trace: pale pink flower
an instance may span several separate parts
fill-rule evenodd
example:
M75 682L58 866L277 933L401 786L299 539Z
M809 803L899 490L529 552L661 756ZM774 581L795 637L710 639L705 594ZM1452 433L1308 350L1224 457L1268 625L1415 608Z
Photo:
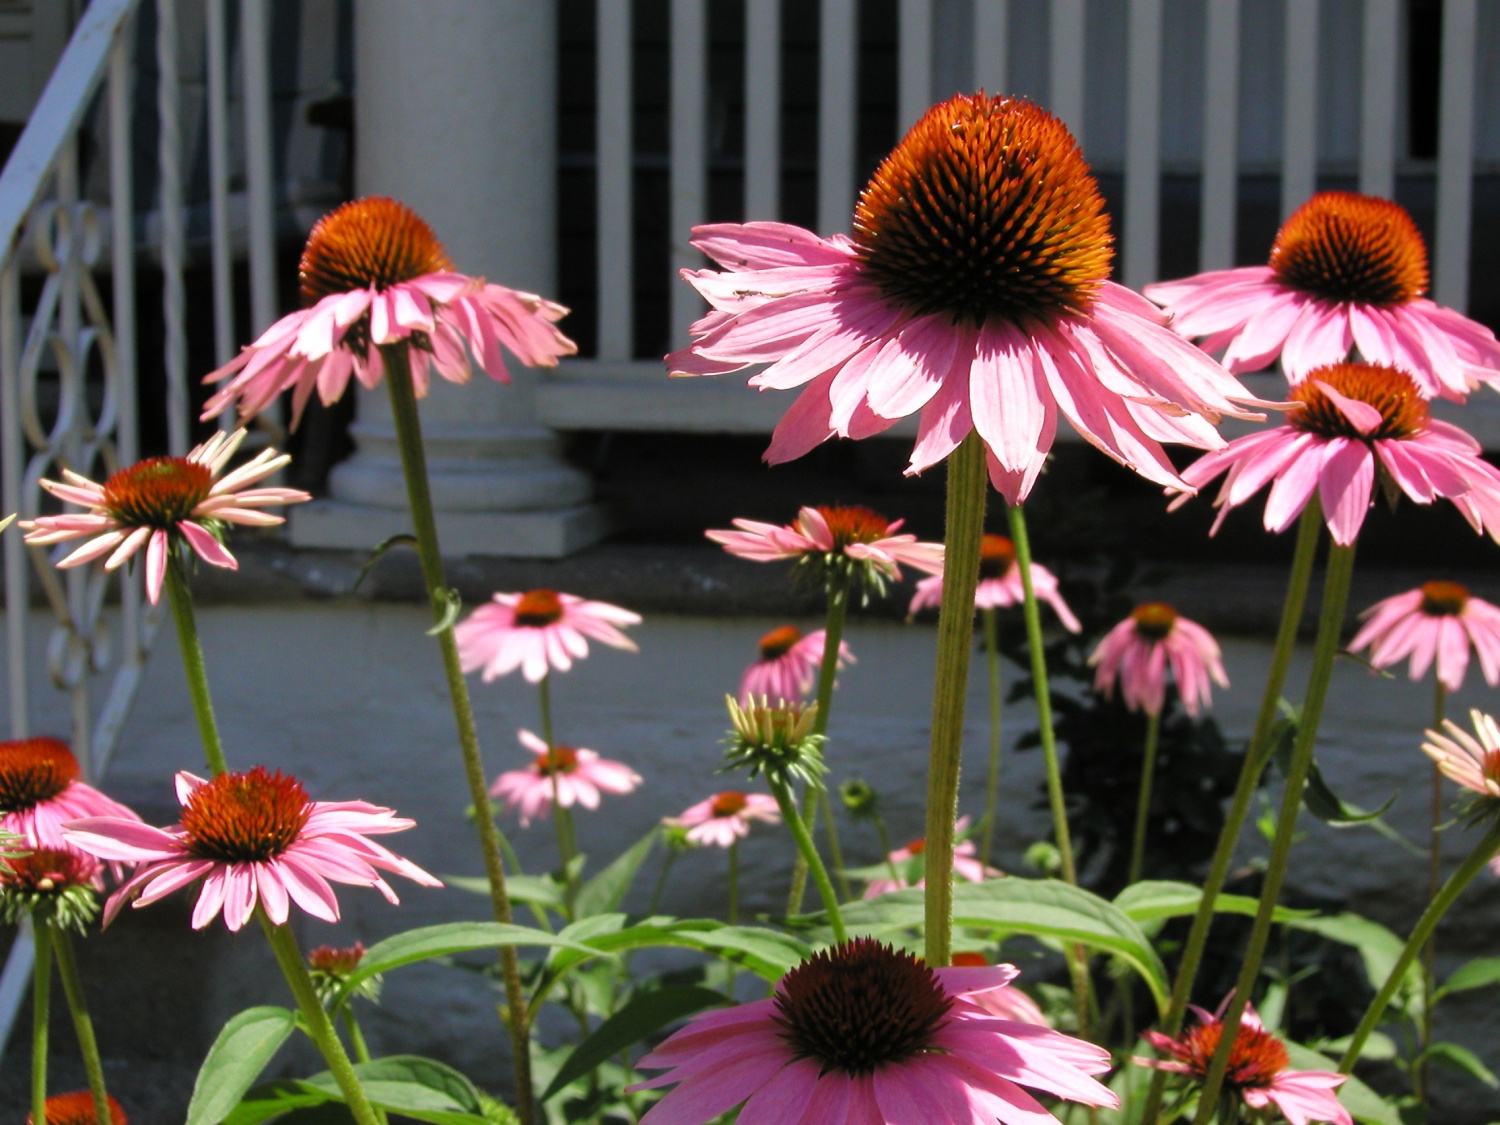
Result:
M1348 1077L1331 1071L1290 1071L1290 1060L1284 1044L1264 1027L1252 1006L1246 1005L1231 1053L1223 1087L1236 1094L1252 1111L1273 1107L1292 1125L1310 1125L1315 1122L1331 1125L1353 1125L1353 1118L1338 1100L1335 1091ZM1134 1058L1135 1062L1148 1067L1190 1076L1200 1082L1204 1079L1223 1033L1223 1005L1217 1014L1192 1006L1198 1022L1177 1040L1152 1030L1143 1034L1167 1059Z
M1316 367L1347 361L1354 346L1364 361L1394 366L1412 373L1424 397L1442 396L1460 401L1481 382L1494 383L1500 376L1500 343L1488 328L1426 298L1428 275L1426 247L1408 212L1392 201L1350 192L1323 192L1314 196L1288 218L1278 234L1267 266L1226 269L1147 286L1144 293L1172 314L1172 327L1213 354L1223 349L1223 362L1233 373L1259 371L1280 357L1283 372L1295 384Z
M858 938L811 956L779 981L773 997L698 1016L640 1061L640 1068L668 1071L631 1089L677 1085L642 1118L641 1125L701 1125L742 1104L738 1125L879 1125L941 1121L957 1125L1041 1125L1057 1120L1021 1086L1087 1105L1117 1107L1117 1097L1091 1076L1110 1069L1108 1051L1043 1027L995 1018L977 1003L978 995L1007 986L1018 974L1014 966L928 968L920 959L867 938Z
M637 651L637 647L618 627L640 624L641 616L612 605L544 588L521 593L496 593L491 602L477 608L453 629L464 673L482 668L485 682L520 669L528 682L539 682L552 669L566 673L574 660L587 656L589 638L622 650Z
M919 541L913 534L895 534L905 521L891 521L870 509L859 506L803 506L791 525L777 525L744 519L732 520L736 530L710 530L704 534L733 554L754 561L774 561L840 554L869 564L887 579L901 580L900 563L931 574L941 570L944 549L941 543Z
M1415 589L1380 601L1360 614L1365 623L1347 647L1354 652L1371 646L1370 663L1377 668L1385 668L1410 655L1409 677L1419 681L1436 659L1437 678L1449 693L1460 690L1468 666L1470 644L1478 655L1484 676L1491 687L1500 685L1500 608L1471 594L1461 584L1445 581L1430 581Z
M104 921L107 926L128 901L142 907L203 879L190 924L200 930L221 913L231 932L244 927L260 904L273 924L286 923L291 902L318 919L333 922L339 919L339 905L330 882L375 887L392 904L400 900L378 872L394 872L425 886L441 886L437 878L365 837L410 829L415 822L363 801L337 802L312 801L295 778L257 766L246 772L229 772L207 780L183 770L176 775L176 795L182 807L180 823L163 830L119 817L98 816L72 821L64 828L68 844L106 861L138 865L133 876L107 900Z
M821 629L803 635L795 626L785 625L767 632L759 642L759 658L746 669L740 684L739 698L743 706L763 697L773 705L782 700L793 702L803 699L814 689L825 653L826 631ZM856 662L847 644L841 642L838 663L839 668Z
M1445 776L1476 796L1477 804L1472 811L1492 813L1500 800L1500 727L1492 716L1472 708L1470 715L1475 732L1472 737L1452 720L1444 720L1441 733L1430 729L1426 731L1422 750ZM1500 854L1489 862L1490 869L1500 876Z
M64 483L41 479L40 486L65 502L86 507L88 512L38 517L20 524L29 530L24 540L31 546L45 546L88 536L88 541L55 564L60 568L76 567L106 555L105 569L114 570L146 547L146 588L151 604L158 603L168 560L181 543L186 543L199 558L211 565L235 571L239 563L221 542L221 525L275 526L285 520L261 509L311 500L309 493L282 487L246 488L283 468L291 459L268 448L225 476L219 476L247 435L244 429L217 433L183 457L153 457L113 473L102 485L64 468Z
M531 765L525 769L502 773L491 786L490 796L504 799L511 811L518 811L521 827L528 827L534 818L546 816L553 803L555 786L557 800L565 809L577 804L590 810L599 808L601 793L625 795L641 784L642 777L621 763L603 758L593 750L560 745L549 748L546 742L529 730L521 729L517 732L521 744L534 755Z
M1038 1004L1026 993L1016 986L1007 986L974 994L971 999L980 1007L997 1018L1044 1027L1050 1026ZM950 960L955 967L987 967L990 963L981 953L955 952Z
M1214 506L1221 508L1214 531L1228 512L1271 483L1264 515L1265 528L1278 533L1295 521L1316 490L1328 530L1338 545L1353 544L1380 484L1393 485L1418 504L1430 504L1439 496L1451 501L1477 531L1500 532L1500 473L1481 459L1481 446L1459 428L1431 417L1430 407L1409 375L1394 368L1356 362L1316 368L1288 396L1300 403L1283 424L1233 440L1226 449L1205 455L1185 470L1182 477L1196 489L1228 471Z
M686 839L695 845L728 847L748 835L752 819L773 824L780 821L779 807L774 797L763 794L723 791L690 807L677 817L668 819L667 824L687 829Z
M913 886L925 887L925 878L918 879L915 884L909 882L906 875L907 866L916 858L925 854L926 841L925 837L914 839L902 847L888 853L887 862L900 873L898 878L878 877L870 880L861 898L872 899L883 894ZM970 818L966 816L958 819L955 824L955 842L952 862L954 879L975 883L1001 876L1001 871L985 865L977 858L977 850L972 840L962 838L970 823Z
M73 846L64 836L63 824L81 817L104 816L139 821L136 813L80 780L80 765L67 744L55 738L37 737L0 742L0 830L21 837L25 846L34 849L65 849Z
M432 369L453 383L464 383L471 375L471 356L493 380L509 382L502 345L528 366L556 366L559 357L576 353L576 345L553 325L569 310L543 298L454 272L443 248L425 222L401 202L373 196L347 203L321 218L310 233L299 268L304 309L281 318L228 364L206 376L205 382L229 380L206 404L204 418L214 416L237 402L242 418L260 413L284 391L291 390L294 426L315 388L325 405L340 399L352 376L369 389L377 385L385 372L379 347L406 342L416 396L426 395Z
M883 432L908 415L921 413L908 473L917 473L943 460L976 429L987 447L990 478L1010 504L1024 500L1040 472L1062 416L1091 444L1143 476L1164 485L1182 485L1160 442L1179 442L1208 450L1223 446L1214 424L1223 416L1250 418L1262 404L1216 363L1166 327L1167 318L1148 301L1108 279L1113 243L1101 193L1063 123L1023 99L958 95L930 109L880 167L859 198L851 237L822 238L796 226L765 222L698 226L692 243L725 269L683 272L713 309L692 328L693 344L666 359L672 375L718 375L769 362L749 382L760 389L804 388L776 428L766 458L775 464L797 458L831 437L865 438Z
M1185 710L1195 719L1211 702L1211 682L1227 688L1228 684L1219 646L1207 629L1177 613L1169 604L1158 602L1142 604L1106 634L1089 658L1088 665L1096 667L1095 690L1111 697L1118 679L1127 708L1159 716L1165 703L1166 675L1169 666Z
M975 594L975 609L990 610L1021 605L1025 600L1020 572L1015 560L1014 546L1008 537L986 533L982 538L979 580ZM1033 562L1031 569L1033 590L1038 600L1048 604L1068 631L1076 633L1081 631L1081 625L1060 594L1057 579L1049 570ZM909 609L910 616L929 608L938 608L941 603L943 577L941 570L918 582Z

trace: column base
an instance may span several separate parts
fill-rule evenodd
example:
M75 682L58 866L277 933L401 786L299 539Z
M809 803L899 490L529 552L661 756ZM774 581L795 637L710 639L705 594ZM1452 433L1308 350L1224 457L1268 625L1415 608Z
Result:
M519 558L561 558L602 540L610 530L608 515L600 505L589 503L553 510L500 512L439 510L435 515L444 556L484 555ZM412 532L411 520L405 509L375 506L325 498L289 509L289 541L293 547L371 550L392 536Z

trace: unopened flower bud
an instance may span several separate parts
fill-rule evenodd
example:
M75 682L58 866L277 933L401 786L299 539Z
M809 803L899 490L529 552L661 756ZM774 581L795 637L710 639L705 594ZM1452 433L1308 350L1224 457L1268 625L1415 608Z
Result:
M875 789L862 779L852 778L843 782L839 788L839 795L845 808L851 816L857 819L874 819L880 815L879 795Z
M733 729L727 739L726 768L747 768L751 777L764 773L775 783L798 781L817 785L826 769L822 759L823 736L814 732L818 706L781 699L772 706L767 697L752 698L743 708L731 695L725 697Z
M320 1000L326 1006L330 1006L347 980L357 970L367 950L362 943L356 942L350 947L323 945L315 948L307 954L309 973ZM383 981L379 973L358 982L350 995L360 995L373 1002L378 1000Z

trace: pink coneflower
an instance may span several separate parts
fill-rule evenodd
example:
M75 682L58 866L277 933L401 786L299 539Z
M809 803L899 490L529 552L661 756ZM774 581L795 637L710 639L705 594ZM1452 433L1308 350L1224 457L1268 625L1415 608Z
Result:
M895 534L905 521L890 521L873 510L860 506L803 506L793 524L777 525L744 519L732 520L735 530L710 530L704 534L733 554L753 561L814 560L830 566L829 556L841 555L867 564L885 578L900 581L902 564L933 574L942 568L943 544L921 541L911 534Z
M1287 219L1275 241L1268 265L1216 271L1146 287L1145 293L1172 314L1172 327L1187 337L1203 337L1202 348L1211 353L1224 349L1223 362L1233 372L1259 371L1279 358L1287 377L1296 384L1319 366L1345 362L1354 346L1365 361L1394 366L1411 372L1425 397L1443 396L1461 401L1479 382L1500 379L1500 346L1490 329L1424 297L1428 284L1427 250L1410 214L1393 201L1349 192L1323 192L1314 196Z
M1046 1027L1050 1026L1038 1004L1020 988L1009 985L975 994L971 998L973 1002L990 1014L1000 1019ZM983 954L970 952L955 952L950 960L955 967L987 967L991 964Z
M98 1120L91 1092L86 1090L47 1097L45 1104L45 1125L97 1125ZM123 1109L112 1095L106 1095L112 1125L128 1125L127 1117ZM33 1125L34 1119L29 1112L26 1119L27 1125Z
M1476 796L1480 804L1474 811L1492 812L1500 806L1500 742L1500 726L1493 717L1473 708L1470 714L1475 733L1471 736L1451 719L1444 720L1441 733L1430 729L1426 731L1422 749L1444 775ZM1500 876L1500 855L1490 861L1491 869Z
M1370 661L1377 668L1385 668L1410 655L1410 679L1420 680L1436 659L1437 679L1449 693L1460 690L1468 665L1470 643L1478 655L1485 679L1493 687L1500 683L1500 607L1471 595L1465 586L1449 581L1430 581L1415 589L1380 601L1360 614L1364 624L1348 646L1352 652L1371 646Z
M568 309L543 298L454 272L445 250L426 223L404 204L388 198L372 197L346 203L319 220L310 234L299 267L304 309L281 318L231 362L206 377L205 382L229 380L206 404L204 418L214 416L238 401L241 417L260 413L285 390L292 390L294 426L315 388L326 405L342 396L352 375L368 388L378 384L384 372L379 346L407 342L416 396L425 395L432 369L449 381L463 384L471 375L471 355L493 380L509 382L502 345L528 366L556 366L559 357L576 353L576 345L554 326Z
M1195 719L1211 702L1211 682L1227 688L1228 684L1218 644L1205 628L1179 614L1167 603L1157 602L1138 605L1130 615L1107 633L1089 658L1088 665L1096 667L1095 690L1111 697L1118 679L1126 707L1153 715L1160 714L1165 703L1166 673L1170 666L1184 709Z
M529 768L502 773L489 790L492 797L505 799L510 810L519 811L520 825L528 828L533 818L545 817L552 804L555 786L557 799L565 809L576 803L591 810L599 808L601 792L622 795L630 792L643 782L641 776L621 763L603 758L593 750L558 745L549 749L546 742L527 729L518 730L518 739L534 756Z
M642 617L623 608L546 589L537 589L522 593L496 593L491 603L479 607L454 629L463 671L470 672L481 668L486 682L520 668L528 682L540 682L551 668L563 673L571 669L573 660L587 656L589 638L620 649L637 652L637 646L617 628L641 623Z
M1263 519L1267 529L1277 533L1291 525L1317 490L1327 527L1336 544L1353 544L1379 484L1404 493L1417 503L1430 504L1439 496L1451 500L1478 531L1500 528L1500 473L1480 459L1481 446L1459 428L1431 417L1430 407L1409 375L1392 367L1361 363L1344 363L1314 369L1289 394L1302 406L1290 413L1284 424L1233 440L1226 449L1205 455L1183 472L1184 480L1198 489L1228 470L1214 506L1221 508L1215 531L1229 510L1243 503L1272 481Z
M694 344L666 359L674 375L720 374L770 362L750 383L763 389L806 388L778 425L765 457L774 464L797 458L834 435L859 439L880 433L908 414L921 412L909 473L941 462L975 429L988 447L991 480L1011 504L1025 499L1053 443L1059 412L1090 443L1142 475L1165 485L1181 483L1160 444L1165 440L1211 449L1223 444L1212 423L1262 405L1222 368L1165 327L1166 318L1146 300L1109 280L1113 244L1102 196L1071 135L1059 120L1029 101L981 94L956 96L931 108L880 166L859 198L851 237L823 237L781 223L719 224L695 228L693 244L726 268L683 273L714 309L693 327Z
M786 1122L847 1125L942 1121L965 1125L1034 1125L1055 1120L1022 1086L1087 1105L1117 1107L1119 1099L1091 1076L1109 1070L1109 1055L1104 1049L1044 1028L991 1017L976 1001L980 994L1007 986L1018 974L1012 966L930 969L918 958L863 937L815 954L781 979L772 998L700 1015L640 1061L639 1067L668 1071L633 1089L678 1084L642 1118L642 1125L701 1125L743 1103L738 1119L741 1125L781 1125Z
M925 854L926 838L915 838L905 845L890 852L887 857L888 864L901 873L899 878L879 877L871 880L862 895L863 899L871 899L886 893L914 886L925 887L925 878L919 879L914 883L909 882L906 873L909 863ZM959 839L953 849L953 874L956 879L976 883L1001 875L1000 871L985 865L977 857L977 849L971 840ZM960 817L955 824L955 838L962 837L970 825L970 817Z
M131 810L78 779L82 771L68 744L53 738L37 737L0 743L0 830L20 836L28 848L66 848L72 846L63 834L63 824L81 817L106 816L138 821L139 817Z
M669 824L687 829L686 838L692 844L727 848L748 835L752 820L775 824L781 819L775 798L765 794L723 791L690 807L677 817L668 819Z
M763 697L773 704L780 700L791 702L801 700L814 689L825 652L826 631L821 629L803 635L795 626L785 625L767 632L759 641L759 658L747 668L741 680L739 695L741 703L746 705ZM839 667L856 662L846 643L840 643Z
M986 610L1011 607L1024 603L1024 591L1012 541L1003 535L985 534L982 539L979 580L975 596L975 608ZM1081 625L1059 593L1057 577L1043 567L1033 562L1031 569L1032 586L1037 599L1050 605L1065 628L1074 633L1081 632ZM939 572L918 582L909 610L909 614L941 606L943 574Z
M1347 1076L1329 1071L1291 1071L1289 1055L1281 1041L1265 1029L1252 1007L1246 1005L1225 1076L1225 1089L1234 1092L1253 1111L1273 1106L1292 1125L1321 1122L1333 1125L1354 1125L1351 1116L1339 1102L1334 1091L1347 1080ZM1193 1011L1199 1022L1176 1040L1156 1031L1144 1032L1151 1044L1169 1057L1161 1060L1134 1059L1143 1066L1188 1075L1201 1082L1205 1076L1223 1035L1222 1009L1215 1015L1194 1006Z
M109 898L104 916L107 926L127 901L143 907L201 878L203 882L192 916L192 927L201 930L221 912L230 931L238 931L251 919L258 902L274 924L286 923L292 901L315 918L337 922L340 910L330 882L376 887L390 903L400 901L378 871L394 872L427 887L442 884L419 867L365 837L407 830L416 822L364 801L338 802L311 801L297 779L259 766L245 772L227 772L208 781L183 770L176 775L176 793L182 808L180 823L164 830L117 817L98 816L73 821L65 828L68 844L107 861L139 864L133 876Z
M88 541L57 563L59 569L82 565L108 554L105 569L116 569L146 547L146 589L152 605L158 602L169 557L184 542L209 565L235 570L239 563L221 542L224 525L275 526L285 520L261 509L311 500L309 493L285 487L246 488L283 468L291 459L268 448L226 476L219 476L247 434L242 428L229 435L221 431L183 457L153 457L113 473L102 485L64 468L65 484L43 479L40 486L64 501L90 509L84 513L44 516L23 523L28 545L43 546L89 536Z

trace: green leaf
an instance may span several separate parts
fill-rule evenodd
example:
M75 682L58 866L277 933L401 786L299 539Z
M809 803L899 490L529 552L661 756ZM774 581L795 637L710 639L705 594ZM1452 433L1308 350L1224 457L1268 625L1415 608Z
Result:
M1483 957L1472 960L1453 972L1435 992L1433 997L1434 1002L1451 993L1476 989L1494 984L1500 984L1500 957Z
M709 1007L730 1003L728 998L716 991L696 986L672 986L638 993L574 1049L541 1096L540 1101L546 1101L599 1064L668 1024Z
M223 1118L222 1125L255 1125L298 1109L327 1104L329 1099L323 1092L314 1090L295 1080L282 1080L255 1086L246 1093L232 1112Z
M1338 915L1295 919L1288 923L1292 928L1313 933L1354 948L1361 958L1370 984L1377 990L1383 985L1393 969L1404 947L1403 940L1384 926L1355 914L1346 912ZM1414 960L1395 999L1407 1015L1412 1015L1421 1003L1421 968Z
M1196 914L1202 895L1201 888L1185 883L1162 881L1144 881L1125 888L1113 903L1138 923L1142 923ZM1215 904L1215 912L1254 915L1259 910L1259 899L1244 896L1220 894ZM1274 916L1276 922L1286 922L1295 918L1315 917L1315 911L1278 907Z
M1363 1125L1404 1125L1397 1110L1352 1074L1338 1089L1339 1102ZM1284 1041L1292 1065L1295 1069L1332 1071L1336 1070L1336 1063L1320 1053L1290 1041Z
M507 894L511 901L561 910L564 906L564 896L558 883L549 876L508 875L506 879ZM492 888L487 878L442 875L445 885L489 898Z
M658 830L654 828L586 883L579 891L574 914L580 918L618 910L636 875L655 844L658 834Z
M357 1065L355 1071L368 1098L377 1106L434 1125L482 1125L485 1121L479 1093L464 1075L443 1063L416 1056L388 1056ZM331 1073L324 1072L308 1079L306 1084L340 1101L344 1100Z
M1367 825L1400 842L1405 842L1399 833L1379 821L1395 802L1396 793L1377 809L1369 811L1342 801L1332 790L1314 759L1310 766L1303 797L1303 805L1312 816L1333 827L1348 827ZM1284 699L1280 703L1282 715L1272 728L1271 743L1278 768L1284 776L1288 771L1301 713Z
M1469 1049L1453 1042L1442 1041L1431 1044L1418 1058L1424 1058L1452 1070L1468 1075L1493 1088L1500 1085L1500 1079Z
M562 948L550 958L549 969L559 976L590 956L649 947L673 947L694 949L723 957L774 983L809 954L809 948L797 939L773 930L751 927L731 927L710 919L682 920L661 917L649 918L635 925L624 925L629 920L622 914L597 915L565 928L558 936L588 940L583 952Z
M349 591L350 596L354 595L372 570L385 553L395 547L403 545L418 548L418 541L414 535L409 533L398 533L387 538L375 547L363 565Z
M438 636L452 628L461 612L462 604L461 596L456 589L448 588L443 591L441 595L443 602L443 612L439 620L430 628L425 633L430 636Z
M186 1119L187 1125L215 1125L230 1114L295 1028L297 1019L295 1013L282 1007L262 1006L241 1012L227 1022L211 1047L198 1073Z

